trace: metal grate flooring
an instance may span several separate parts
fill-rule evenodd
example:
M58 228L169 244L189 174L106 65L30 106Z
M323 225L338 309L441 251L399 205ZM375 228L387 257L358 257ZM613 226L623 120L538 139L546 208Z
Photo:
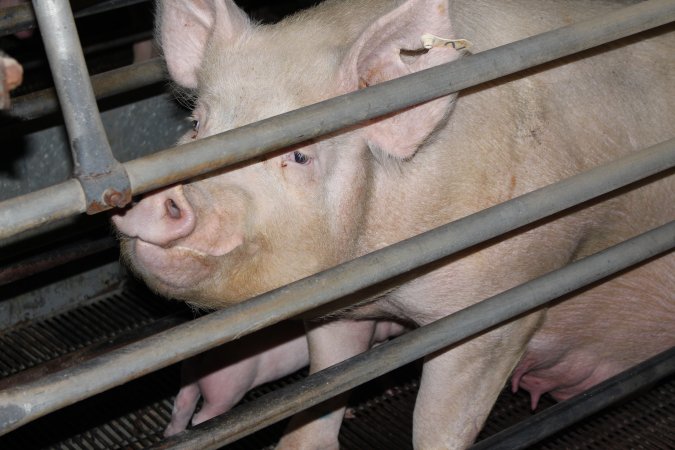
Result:
M0 379L0 385L9 381L8 376L71 363L85 356L169 327L192 317L192 311L180 304L159 299L140 287L114 293L66 313L5 331L0 337ZM179 366L172 366L44 417L0 438L0 448L8 450L45 449L145 449L161 442L163 430L170 418L173 399L179 384ZM640 396L592 417L530 448L539 449L675 449L675 377L670 377ZM360 387L352 396L351 405L340 434L341 447L345 449L409 449L413 406L418 384L418 367L408 366ZM524 393L512 394L505 388L490 416L479 440L531 416L528 396ZM285 423L279 423L226 447L235 450L272 448L283 430ZM297 373L283 380L263 386L249 393L243 401L249 401L303 377L304 373ZM544 398L538 412L552 405L552 400Z

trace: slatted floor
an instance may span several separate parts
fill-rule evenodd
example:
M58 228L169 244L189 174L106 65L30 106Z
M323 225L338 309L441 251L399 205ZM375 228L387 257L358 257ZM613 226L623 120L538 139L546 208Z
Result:
M105 349L190 319L192 312L180 304L159 299L139 287L113 293L69 312L9 330L0 337L0 386L16 380L9 375L27 376L84 358ZM172 366L42 418L0 438L0 449L12 450L41 449L144 449L161 442L163 430L170 418L172 403L179 381L179 367ZM637 398L595 416L531 448L542 449L675 449L675 378L671 377ZM389 374L358 389L352 397L351 407L340 434L341 446L346 449L411 449L410 438L412 408L418 385L416 367L410 366ZM529 398L525 393L513 394L505 389L491 414L479 439L489 436L533 414L529 409ZM283 430L284 424L280 423L230 445L228 449L254 449L271 448ZM249 401L305 375L298 373L278 382L263 386L248 394L244 401ZM554 404L550 399L544 398L539 411Z

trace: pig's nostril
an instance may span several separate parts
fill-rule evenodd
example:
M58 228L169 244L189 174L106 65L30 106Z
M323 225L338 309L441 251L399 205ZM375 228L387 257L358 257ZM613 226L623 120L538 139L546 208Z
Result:
M169 217L173 219L180 219L181 217L181 210L175 202L174 200L170 199L169 199L165 201L165 207Z

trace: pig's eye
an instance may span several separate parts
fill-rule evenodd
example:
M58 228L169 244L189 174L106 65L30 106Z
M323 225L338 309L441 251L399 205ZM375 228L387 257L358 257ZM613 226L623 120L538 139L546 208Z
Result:
M303 165L309 163L310 159L307 155L298 151L294 151L293 156L295 162Z
M200 127L200 123L199 119L192 119L192 124L193 132L191 136L192 139L196 139L198 135L198 132Z

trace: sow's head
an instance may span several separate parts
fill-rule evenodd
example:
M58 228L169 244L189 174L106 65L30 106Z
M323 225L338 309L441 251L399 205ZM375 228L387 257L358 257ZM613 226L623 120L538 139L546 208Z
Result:
M212 176L145 195L140 202L112 218L120 236L123 258L136 274L158 293L206 307L221 307L242 300L316 272L371 250L364 243L367 236L381 232L376 224L382 219L370 216L378 195L372 184L385 160L409 163L420 145L448 115L455 97L448 96L322 139L309 142L234 170L223 170ZM169 72L176 84L196 95L192 129L179 143L199 139L322 100L456 59L460 54L452 48L425 48L421 38L426 32L442 36L452 35L445 1L371 2L329 1L273 25L254 25L232 1L165 1L159 3L159 36Z

